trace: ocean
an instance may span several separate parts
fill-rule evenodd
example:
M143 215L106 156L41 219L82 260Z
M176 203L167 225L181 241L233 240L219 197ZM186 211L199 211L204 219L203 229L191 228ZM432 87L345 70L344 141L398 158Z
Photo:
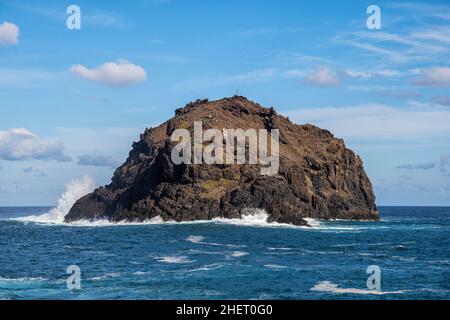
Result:
M220 220L191 223L164 223L156 220L143 224L111 224L106 222L67 224L61 223L61 202L59 208L41 207L0 207L0 299L450 299L450 207L380 207L381 222L331 221L310 221L312 228L265 223L266 215L262 210L240 220ZM367 288L368 266L379 266L381 288ZM66 273L69 265L79 269L79 287L68 287L67 279L74 275Z

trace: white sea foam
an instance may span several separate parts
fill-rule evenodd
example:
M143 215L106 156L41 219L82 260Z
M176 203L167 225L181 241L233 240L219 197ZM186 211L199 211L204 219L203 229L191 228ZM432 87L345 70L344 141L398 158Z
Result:
M161 257L157 257L156 260L160 262L171 264L179 264L192 263L196 261L194 260L188 260L190 259L186 256L165 256Z
M221 218L217 218L213 219L214 221L232 224L244 225L257 226L263 225L264 226L268 224L267 219L268 221L268 215L266 211L262 209L254 209L252 210L247 210L246 213L241 216L241 218L231 219Z
M81 220L68 223L64 223L64 218L77 200L90 192L95 188L95 184L92 178L88 176L84 176L83 178L69 182L66 186L65 190L58 201L57 207L42 215L33 215L24 217L12 218L10 219L27 223L32 222L47 225L56 225L76 227L94 227L154 225L167 224L194 224L213 223L228 224L242 226L281 228L299 228L299 229L315 231L321 230L334 232L370 229L366 227L332 225L324 224L319 220L311 218L305 218L309 226L297 226L285 223L268 222L269 215L264 209L252 208L247 208L241 217L232 219L220 217L209 220L188 221L176 222L172 220L166 221L160 216L156 216L151 219L140 222L129 222L125 221L113 222L107 219L87 220ZM194 238L186 240L195 243L202 243L203 238ZM211 243L203 243L211 245L222 245Z
M319 220L311 218L306 218L304 219L309 225L310 226L314 228L320 227L320 225L321 225Z
M4 282L5 283L13 283L18 282L22 283L35 282L40 282L48 280L47 278L41 277L26 277L12 278L8 278L0 277L0 283Z
M83 178L71 181L65 186L65 190L59 199L57 207L51 210L47 213L40 215L35 215L24 217L15 218L14 220L17 220L25 222L33 222L53 224L58 224L63 223L65 217L75 202L80 198L93 191L95 187L95 183L93 179L88 176L84 176Z
M109 278L119 277L120 275L120 273L107 273L102 275L89 278L87 279L89 280L96 281L100 281L105 280Z
M270 269L280 270L281 269L286 269L287 267L285 266L273 264L267 264L263 266Z
M276 227L295 228L299 228L306 229L304 228L312 229L304 226L296 226L291 224L274 222L268 222L269 215L264 209L254 208L247 208L244 212L240 218L235 218L231 219L227 218L216 218L212 220L215 222L242 226L265 227ZM311 225L318 225L318 221L313 219L304 219Z
M214 264L210 264L202 266L198 268L187 270L187 272L191 272L206 271L215 270L223 267L223 265L219 263L212 263Z
M231 257L240 257L245 256L249 254L248 252L238 251L234 251L230 254L228 255Z
M204 243L203 240L206 239L202 236L192 236L192 235L187 237L186 241L194 243Z
M349 288L341 288L336 284L329 281L321 281L311 288L312 291L323 292L327 292L335 294L344 294L348 293L351 294L370 294L375 295L396 294L401 294L405 292L405 290L391 291L371 290L367 289Z
M191 236L193 235L186 237L186 241L191 242L197 244L209 245L214 246L234 247L245 247L245 245L226 244L215 243L213 242L209 242L203 241L206 239L202 236Z

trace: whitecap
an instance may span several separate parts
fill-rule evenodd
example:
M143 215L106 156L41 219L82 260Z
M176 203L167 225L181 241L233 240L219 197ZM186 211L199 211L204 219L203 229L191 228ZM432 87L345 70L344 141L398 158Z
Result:
M247 208L244 212L240 218L225 218L221 217L215 218L212 221L220 223L227 224L242 226L261 227L269 227L276 228L274 227L295 228L311 228L306 226L296 226L291 224L274 222L268 222L269 215L267 213L264 209L254 208ZM312 221L314 220L310 219Z
M349 288L341 288L336 284L329 281L322 281L313 286L310 290L320 292L327 292L335 294L370 294L374 295L397 294L401 294L406 292L406 290L391 291L371 290L367 289Z
M155 258L157 261L170 264L179 264L192 263L196 261L194 260L188 260L190 259L186 256L161 256L163 257L159 257Z
M263 266L270 269L286 269L287 267L282 265L272 264L267 264Z
M9 278L5 278L0 276L0 283L3 282L7 283L14 282L21 282L19 283L28 282L40 282L48 280L47 278L41 277L27 277Z
M191 235L186 238L186 241L194 243L202 243L205 238L206 237L200 236L193 236Z
M223 267L223 265L218 263L212 263L214 264L210 264L202 266L198 268L188 270L188 272L208 271L213 270L219 269Z
M238 251L234 251L230 254L228 255L231 257L240 257L245 256L249 254L248 252Z
M245 245L226 244L222 244L213 242L205 242L205 237L201 236L197 236L189 235L185 240L192 243L199 244L215 246L234 247L245 247Z
M88 280L96 281L100 281L105 280L109 278L119 277L120 275L120 273L107 273L99 276L95 276L87 279Z

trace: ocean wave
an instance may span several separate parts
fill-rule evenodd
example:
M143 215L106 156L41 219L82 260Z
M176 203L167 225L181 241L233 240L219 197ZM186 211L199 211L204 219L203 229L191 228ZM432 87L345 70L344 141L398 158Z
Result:
M242 226L258 227L285 228L290 228L311 229L311 227L303 226L298 226L290 224L284 223L272 222L268 222L269 214L263 209L253 208L249 208L246 210L246 214L244 214L239 218L215 218L211 221L220 223L227 224ZM318 226L319 222L314 219L306 218L306 220L310 226Z
M320 292L326 292L336 294L354 294L375 295L398 294L403 294L409 290L388 291L374 290L365 289L351 288L341 288L336 284L329 281L322 281L313 286L310 290Z
M75 202L82 197L89 193L93 191L95 187L95 183L93 179L88 176L84 176L83 178L70 181L65 187L64 192L58 200L58 206L47 213L40 215L33 215L25 217L19 217L10 220L14 220L26 222L49 223L62 223L65 217Z
M44 214L11 218L7 220L17 221L25 223L35 223L50 226L56 225L60 226L79 227L99 227L122 226L163 225L161 224L192 224L215 223L231 225L255 227L286 228L293 228L305 230L317 230L330 232L351 231L367 229L367 227L355 226L347 226L323 224L320 220L310 218L305 218L309 226L297 226L285 223L268 222L269 215L264 209L254 208L247 208L244 214L239 218L228 218L218 217L211 220L202 220L177 222L172 220L166 221L160 216L156 216L150 219L138 222L130 222L124 221L114 222L107 219L85 220L81 220L68 223L64 222L64 218L68 213L75 202L80 198L92 191L96 187L93 179L88 176L84 176L83 178L71 181L67 184L63 193L59 199L57 207ZM196 242L201 244L201 239L191 239Z
M226 256L229 257L233 257L235 258L245 256L249 254L248 252L238 251L234 251L232 252Z
M47 281L49 279L42 277L28 277L10 278L5 278L0 276L0 283L13 283L17 282L20 283L39 282Z
M195 255L222 255L225 253L221 251L210 251L194 249L190 249L184 252Z
M120 273L118 272L107 272L109 273L102 274L102 275L89 278L87 278L87 280L98 281L107 280L105 279L114 278L120 277Z
M202 266L201 267L187 270L187 272L192 272L205 271L209 271L219 269L223 267L223 264L217 263L212 263L214 264L210 264Z
M196 261L197 260L188 260L190 259L186 256L164 256L160 257L156 257L155 259L160 262L171 264L181 264L192 263Z
M95 183L93 179L89 176L85 176L80 179L75 179L66 184L64 191L58 200L57 207L53 209L46 213L39 215L33 215L22 217L11 218L7 220L20 221L26 223L30 222L46 224L64 224L64 218L77 200L89 193L93 191L95 187Z
M87 280L96 281L100 281L105 280L111 278L119 277L122 274L118 273L107 273L99 276L95 276L87 279Z
M286 269L287 267L282 265L272 264L267 264L263 266L270 269L280 270L281 269Z
M201 236L195 236L189 235L185 240L192 243L199 244L215 246L232 247L245 247L245 245L226 244L222 244L213 242L208 242L204 241L205 239L205 237Z

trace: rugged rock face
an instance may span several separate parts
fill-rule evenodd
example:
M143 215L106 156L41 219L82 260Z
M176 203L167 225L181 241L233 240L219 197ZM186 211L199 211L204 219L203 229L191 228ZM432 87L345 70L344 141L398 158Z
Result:
M146 129L138 142L134 142L127 161L114 172L111 184L100 188L78 200L64 219L68 222L83 219L105 218L114 221L142 221L159 216L164 220L187 221L212 219L216 217L237 218L252 208L265 209L269 216L269 222L291 223L297 225L306 225L304 218L335 219L357 219L378 220L378 213L370 181L364 170L362 160L353 152L345 147L343 140L335 138L330 132L311 125L297 125L275 112L273 108L265 108L240 96L236 96L216 101L198 100L177 110L175 117L155 128ZM271 129L276 127L280 133L279 146L280 162L278 174L271 176L260 175L260 165L240 165L174 164L171 159L171 149L178 143L169 141L174 129L184 128L193 131L194 121L202 120L204 130L211 128Z

